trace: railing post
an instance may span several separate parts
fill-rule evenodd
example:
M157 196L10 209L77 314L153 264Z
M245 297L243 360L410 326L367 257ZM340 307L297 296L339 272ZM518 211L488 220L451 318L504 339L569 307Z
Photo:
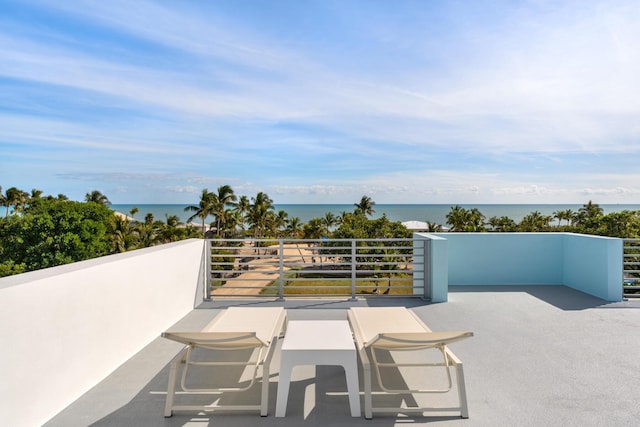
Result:
M356 300L356 285L357 277L356 262L357 264L356 257L356 242L354 238L351 241L351 300Z
M278 300L284 300L284 244L283 239L279 239L279 283Z
M432 275L431 266L431 239L423 239L424 245L423 267L424 281L423 296L425 300L429 300L431 297Z
M204 296L205 300L211 300L211 240L206 238L204 248L204 252L205 274L204 287L205 285Z

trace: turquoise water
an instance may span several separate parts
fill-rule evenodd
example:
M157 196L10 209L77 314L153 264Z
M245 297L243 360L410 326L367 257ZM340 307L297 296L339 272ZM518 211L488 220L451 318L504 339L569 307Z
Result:
M439 224L446 225L446 215L453 205L447 204L375 204L374 208L375 212L372 218L377 218L385 214L392 221L426 221ZM466 209L476 208L488 219L494 216L506 216L518 222L525 216L532 212L537 211L544 215L552 215L556 211L570 209L577 212L583 205L577 204L459 204ZM353 204L275 204L276 211L283 210L287 212L290 217L298 217L302 222L306 222L315 217L322 217L329 212L339 216L342 212L352 212L355 208ZM147 213L151 213L156 220L165 220L167 216L175 215L179 217L182 222L186 222L191 213L183 210L188 205L161 204L153 205L112 204L111 209L128 215L131 210L135 205L139 210L134 219L143 220ZM605 213L616 212L627 210L640 210L640 204L601 204ZM195 223L202 221L196 218ZM214 218L210 218L207 222L211 222Z

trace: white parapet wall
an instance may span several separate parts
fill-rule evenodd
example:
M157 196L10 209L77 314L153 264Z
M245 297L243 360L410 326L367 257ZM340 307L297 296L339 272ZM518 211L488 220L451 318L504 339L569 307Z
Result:
M37 426L43 424L99 382L190 311L202 301L204 292L204 240L192 239L8 277L0 278L0 410L3 426Z

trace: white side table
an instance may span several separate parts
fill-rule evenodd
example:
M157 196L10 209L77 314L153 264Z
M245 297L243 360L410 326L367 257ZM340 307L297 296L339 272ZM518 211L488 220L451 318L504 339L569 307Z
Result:
M277 394L276 417L285 417L292 370L295 365L342 365L345 371L351 413L352 417L361 417L356 349L348 321L337 320L339 321L330 320L310 321L305 320L301 321L289 321L286 328L286 332L281 349L281 360Z

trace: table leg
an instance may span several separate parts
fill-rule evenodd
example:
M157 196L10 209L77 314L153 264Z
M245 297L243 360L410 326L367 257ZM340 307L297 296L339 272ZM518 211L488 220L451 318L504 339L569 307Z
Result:
M284 417L286 413L286 410L291 377L293 367L290 360L283 354L281 356L281 362L278 382L277 393L276 411L275 414L276 417Z
M351 415L353 417L360 417L361 413L359 391L358 370L356 358L352 357L344 366L350 405Z

